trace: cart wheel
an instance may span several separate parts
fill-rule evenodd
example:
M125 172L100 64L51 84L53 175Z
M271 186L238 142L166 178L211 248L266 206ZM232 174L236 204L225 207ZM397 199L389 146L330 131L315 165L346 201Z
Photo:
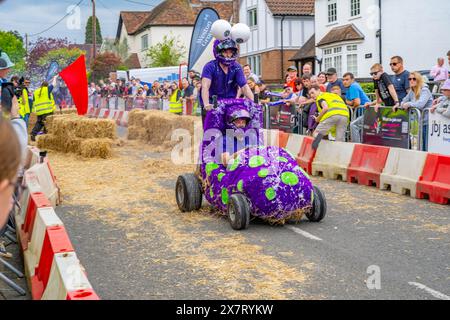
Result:
M228 205L228 216L231 226L234 230L238 230L247 229L249 224L250 218L250 209L249 204L247 199L244 195L240 194L233 194L230 198Z
M312 222L318 222L322 220L325 216L326 215L327 207L326 199L324 194L318 187L314 186L313 191L314 189L314 199L312 208L310 212L306 214L307 218Z
M200 209L202 204L202 191L200 183L197 177L193 174L185 174L178 177L175 190L176 194L176 199L179 209L183 212L187 212Z

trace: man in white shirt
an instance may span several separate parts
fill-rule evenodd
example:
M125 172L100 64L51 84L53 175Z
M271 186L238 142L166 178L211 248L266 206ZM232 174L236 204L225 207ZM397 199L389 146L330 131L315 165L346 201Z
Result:
M444 65L444 58L438 58L437 63L437 65L432 68L430 72L430 76L434 78L434 82L435 81L443 82L448 79L448 75L449 71L448 70Z

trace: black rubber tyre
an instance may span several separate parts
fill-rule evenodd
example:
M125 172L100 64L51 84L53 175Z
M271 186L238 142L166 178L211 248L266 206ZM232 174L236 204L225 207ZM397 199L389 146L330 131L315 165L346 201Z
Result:
M250 217L250 207L247 199L244 195L240 194L233 194L229 200L227 214L228 212L228 219L232 228L235 230L240 230L247 229L249 225Z
M322 220L325 216L327 211L327 204L326 199L324 194L318 187L314 186L313 188L314 192L314 199L312 208L310 212L306 214L307 218L312 222L318 222Z
M185 174L178 177L176 184L175 191L176 195L176 199L179 209L183 212L188 212L200 209L202 204L202 194L200 182L197 177L193 174Z

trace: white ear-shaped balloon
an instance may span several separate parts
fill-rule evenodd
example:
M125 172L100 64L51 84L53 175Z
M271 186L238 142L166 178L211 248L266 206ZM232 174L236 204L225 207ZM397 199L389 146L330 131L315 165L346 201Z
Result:
M220 20L216 20L213 24L211 28L211 33L216 39L220 40L224 40L230 37L231 29L231 25L228 21L221 19Z
M245 42L249 40L251 34L250 29L246 24L242 23L236 23L231 29L231 37L236 43L240 44Z

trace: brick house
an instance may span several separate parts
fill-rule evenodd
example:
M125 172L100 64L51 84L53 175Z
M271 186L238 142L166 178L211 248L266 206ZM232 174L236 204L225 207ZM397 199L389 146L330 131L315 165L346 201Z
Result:
M284 80L285 70L294 63L290 60L298 51L314 34L314 0L240 0L235 6L239 12L239 21L248 24L251 30L251 37L248 42L240 46L241 64L250 64L254 73L261 76L267 83L279 83Z
M147 67L146 51L153 45L162 41L164 36L175 37L180 45L185 46L185 53L183 60L187 61L193 28L198 12L205 7L211 7L215 9L223 19L230 20L233 15L233 0L214 0L210 1L198 0L165 0L150 11L120 11L118 26L116 37L116 41L122 41L126 38L129 48L130 57L128 58L130 65L137 66L139 65L143 68Z

